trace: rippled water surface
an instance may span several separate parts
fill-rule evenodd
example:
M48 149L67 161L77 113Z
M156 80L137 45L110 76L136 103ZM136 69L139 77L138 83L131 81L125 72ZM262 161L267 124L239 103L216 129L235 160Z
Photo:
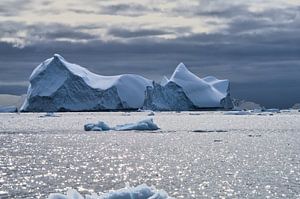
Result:
M225 115L221 112L203 112L159 113L155 113L154 120L162 130L142 132L135 131L129 132L87 132L83 131L83 125L91 122L104 121L112 126L129 122L133 122L149 117L146 112L122 113L102 113L58 113L58 117L39 117L44 114L0 114L0 198L46 198L51 192L59 192L64 193L70 187L77 189L80 193L101 192L124 187L125 183L135 186L144 183L155 186L159 189L163 189L175 198L194 198L217 197L240 198L300 198L300 113L296 112L277 113L272 116L256 115L237 116L233 115Z

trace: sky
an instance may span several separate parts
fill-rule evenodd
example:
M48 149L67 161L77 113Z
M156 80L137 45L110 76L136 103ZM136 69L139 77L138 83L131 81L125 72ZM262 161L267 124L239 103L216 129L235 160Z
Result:
M294 0L178 0L129 0L123 1L101 0L0 0L0 94L14 94L18 95L26 93L28 84L28 79L33 69L44 60L58 53L70 62L79 64L98 74L105 75L114 75L126 73L135 73L160 82L163 75L170 76L177 65L182 62L194 73L200 77L212 75L220 79L229 79L231 83L231 95L235 98L254 101L268 107L287 108L300 101L300 0Z

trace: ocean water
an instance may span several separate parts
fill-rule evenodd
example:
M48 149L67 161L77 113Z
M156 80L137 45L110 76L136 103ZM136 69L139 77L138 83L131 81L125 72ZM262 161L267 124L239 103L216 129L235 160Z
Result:
M148 112L138 112L124 113L120 112L78 113L58 113L54 115L59 117L42 117L43 113L0 114L0 198L47 198L51 192L65 193L71 187L83 194L95 192L105 192L122 188L127 184L136 186L144 183L166 191L169 195L175 198L204 198L208 197L223 198L300 198L300 112L293 111L269 115L225 115L221 112L165 112L157 113L153 116L148 116ZM161 128L157 131L91 132L83 131L84 124L102 121L112 126L139 121L149 117L153 118L155 123Z

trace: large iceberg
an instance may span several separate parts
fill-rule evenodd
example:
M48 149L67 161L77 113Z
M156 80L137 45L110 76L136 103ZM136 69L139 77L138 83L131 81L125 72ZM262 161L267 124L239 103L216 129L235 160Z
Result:
M30 84L25 102L21 108L22 111L36 112L67 111L84 111L111 110L134 109L138 109L143 105L144 99L144 93L147 86L151 85L151 81L142 77L137 75L127 74L115 76L101 76L93 73L78 65L67 62L62 56L55 54L53 58L48 59L39 65L33 72L30 77Z
M115 76L103 76L95 74L85 68L78 65L67 62L62 56L55 54L52 58L48 59L39 65L33 72L30 77L30 83L27 94L27 98L21 108L22 112L45 112L68 111L94 111L117 110L136 110L141 108L155 110L192 110L204 108L223 108L228 109L232 108L232 104L229 93L229 80L219 80L214 77L208 77L201 79L192 73L181 63L177 67L170 79L164 77L160 85L154 82L141 76L132 74L127 74Z

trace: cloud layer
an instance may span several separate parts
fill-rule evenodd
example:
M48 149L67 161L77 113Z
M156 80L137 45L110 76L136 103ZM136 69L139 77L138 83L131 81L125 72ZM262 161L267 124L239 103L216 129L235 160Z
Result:
M200 76L214 75L220 78L229 78L232 83L232 92L234 97L250 99L268 106L288 107L300 100L299 86L300 80L300 4L295 1L266 1L254 0L246 3L237 0L228 2L203 0L197 1L154 1L129 1L125 4L112 1L88 1L84 4L79 1L30 1L17 1L0 1L0 70L5 72L0 73L0 93L20 94L26 92L26 82L31 72L39 63L56 52L62 54L67 59L87 67L94 72L106 75L125 73L137 73L158 80L164 75L170 75L178 62L183 62L194 72Z

